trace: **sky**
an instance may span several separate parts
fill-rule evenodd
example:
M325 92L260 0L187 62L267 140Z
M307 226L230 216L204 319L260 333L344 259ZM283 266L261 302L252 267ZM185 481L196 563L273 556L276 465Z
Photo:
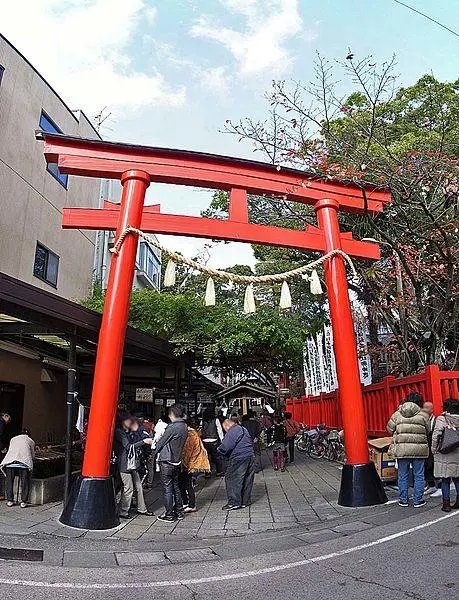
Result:
M1 11L0 30L28 59L50 83L72 109L81 109L91 118L101 112L107 117L100 131L105 139L149 145L189 149L252 158L251 146L222 131L227 119L237 120L246 116L264 118L269 107L262 97L274 78L306 82L312 79L315 51L333 60L344 59L350 47L357 57L371 56L380 63L396 54L400 85L409 85L428 72L443 80L456 80L459 75L459 38L390 0L182 0L0 0ZM148 203L160 203L163 212L197 215L208 206L212 193L208 190L153 184L148 191ZM459 31L459 0L406 0L411 5ZM219 267L254 263L250 247L242 244L215 244L210 252L210 264ZM204 247L204 240L161 236L168 246L191 257Z

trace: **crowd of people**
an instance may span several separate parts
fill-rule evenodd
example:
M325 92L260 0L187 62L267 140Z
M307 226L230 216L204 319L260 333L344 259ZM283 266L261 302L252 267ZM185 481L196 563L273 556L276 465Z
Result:
M125 412L119 413L114 434L111 473L114 480L119 516L123 519L130 518L134 513L153 517L145 502L144 490L152 487L157 472L163 488L165 510L157 519L169 522L183 519L186 513L197 511L195 487L199 473L208 479L213 471L216 477L225 477L227 501L222 510L240 510L250 505L255 473L261 471L261 436L265 431L267 446L272 448L274 469L284 471L287 463L294 461L294 439L301 426L287 412L283 418L270 414L266 409L260 420L252 409L243 415L242 410L228 418L209 409L205 410L201 418L187 418L181 404L174 404L155 424ZM5 489L8 508L15 505L13 494L15 478L19 479L18 492L21 491L20 507L26 507L29 499L30 482L35 452L35 444L28 430L23 430L6 444L4 433L11 420L10 414L2 413L0 419L1 469L6 479Z
M261 470L261 439L264 432L266 446L272 450L273 470L285 472L287 464L294 462L295 438L302 426L287 412L281 416L265 409L260 419L251 409L243 416L242 411L227 418L207 408L199 419L195 416L188 419L182 405L175 404L154 424L126 413L119 413L114 436L111 470L114 480L120 519L130 518L134 510L138 514L152 516L145 503L144 490L152 487L156 472L159 474L164 496L164 511L157 519L168 522L174 522L197 510L195 488L198 475L225 477L227 501L222 510L229 511L244 509L250 504L255 473ZM413 486L413 505L417 508L425 505L424 495L442 496L442 510L446 512L459 508L459 401L451 398L444 401L442 414L435 418L433 403L424 401L419 393L411 391L390 419L387 428L393 439L389 452L397 461L398 476L399 506L409 507L409 487ZM14 506L13 492L15 479L18 478L21 495L20 507L27 507L35 449L35 444L28 430L24 429L6 445L4 433L12 418L3 412L0 416L0 467L6 479L5 487L7 506ZM456 488L455 502L451 503L451 483Z
M459 433L459 400L450 398L444 401L442 415L434 417L432 403L423 401L422 396L416 392L411 392L390 419L387 426L388 431L392 436L392 444L389 451L397 460L398 476L399 506L409 507L409 487L411 477L413 481L413 502L415 509L425 505L424 495L426 491L431 492L433 496L438 495L441 488L442 509L445 513L459 508L459 444L457 440ZM451 505L451 483L453 483L456 491L455 503Z
M264 430L268 446L272 448L274 469L284 471L287 463L294 461L294 439L301 427L288 412L284 417L272 416L265 410L260 420L251 409L245 414L235 414L228 418L209 409L204 410L201 420L196 417L187 418L181 404L172 405L167 414L162 415L154 427L126 413L119 414L114 439L112 472L114 477L120 518L125 519L132 515L134 494L136 498L136 514L154 515L147 509L144 498L144 489L151 487L155 471L159 472L164 498L164 512L157 518L162 521L171 522L183 519L186 514L197 510L195 490L196 480L200 473L209 478L213 472L217 478L225 477L227 501L222 510L229 511L244 509L250 504L255 473L261 470L261 437Z

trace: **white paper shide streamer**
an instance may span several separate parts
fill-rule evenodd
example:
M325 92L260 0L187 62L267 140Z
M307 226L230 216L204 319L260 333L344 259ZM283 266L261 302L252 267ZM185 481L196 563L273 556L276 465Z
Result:
M207 280L205 296L205 305L208 306L215 306L216 302L215 287L212 277L209 277Z
M246 289L245 293L244 302L244 312L247 314L255 313L256 311L256 307L253 288L253 284L249 284Z
M169 260L167 264L164 276L164 280L163 283L164 287L171 287L175 285L176 281L176 264L173 260Z
M321 284L317 271L314 269L311 273L310 278L309 276L311 294L315 295L319 295L323 293L322 285Z
M279 306L282 309L288 309L292 307L292 302L290 290L287 281L282 282L281 292Z

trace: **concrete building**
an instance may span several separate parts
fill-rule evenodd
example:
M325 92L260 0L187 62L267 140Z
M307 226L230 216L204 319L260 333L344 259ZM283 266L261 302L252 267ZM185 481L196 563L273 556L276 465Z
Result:
M86 231L64 231L61 227L62 210L65 206L98 207L100 180L69 176L59 173L57 165L46 166L43 154L43 144L35 140L35 130L42 129L88 138L98 138L98 134L84 113L70 109L57 93L18 50L0 35L0 271L38 287L72 299L79 299L88 295L91 289L95 242L95 233Z
M91 290L95 242L95 232L65 231L61 228L62 211L65 206L98 207L100 180L72 177L60 173L56 165L46 165L43 153L43 143L35 140L35 131L41 129L95 139L99 135L83 112L71 110L58 94L33 66L10 42L0 34L0 273L30 285L38 292L42 290L64 298L78 300L88 296ZM63 435L65 423L65 361L56 372L49 372L51 382L47 381L43 369L49 358L45 345L45 338L37 340L38 350L34 354L24 348L22 334L7 341L7 334L17 320L7 315L10 305L3 299L0 304L0 410L8 410L16 416L13 431L23 423L31 427L40 441ZM52 426L46 423L50 414L55 417ZM67 343L64 339L61 346L65 356ZM22 397L17 396L17 390L22 390Z
M94 279L96 239L104 239L105 275L108 275L110 238L90 231L63 230L61 226L63 208L69 206L97 208L104 200L120 200L98 179L68 176L59 172L57 165L46 165L43 153L43 143L36 140L35 133L39 129L87 138L98 138L98 134L83 112L71 110L56 92L19 51L0 35L0 412L7 411L13 418L6 436L16 435L23 425L30 428L37 444L51 444L55 451L65 435L67 371L73 353L72 368L76 369L78 398L85 406L89 404L101 316L75 302L90 295ZM154 417L170 399L178 399L180 388L188 382L184 361L177 358L171 345L145 333L128 328L123 365L119 405ZM159 286L160 254L139 244L135 287ZM110 182L111 187L120 191L119 182ZM56 451L61 469L63 456Z

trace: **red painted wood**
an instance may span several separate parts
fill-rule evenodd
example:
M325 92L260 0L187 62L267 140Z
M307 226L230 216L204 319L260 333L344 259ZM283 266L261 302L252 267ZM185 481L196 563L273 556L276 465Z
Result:
M427 383L428 397L426 398L432 402L434 406L434 410L435 414L441 414L442 410L443 410L442 405L443 400L442 395L441 383L440 378L440 370L438 365L428 365L425 371L427 379Z
M111 210L116 211L119 213L121 205L120 203L115 202L108 200L104 200L104 207L103 205L104 210ZM155 204L153 205L146 205L143 209L143 213L160 213L160 204ZM96 209L99 210L101 209Z
M247 193L245 189L237 188L232 188L230 193L229 214L229 220L244 223L248 223L248 208Z
M352 312L350 302L345 263L342 256L334 256L324 263L325 280L327 285L329 307L333 332L334 351L338 378L340 385L340 406L346 445L346 452L347 462L352 465L360 465L369 463L369 456L365 412L361 388L355 332ZM339 205L336 200L321 200L315 205L319 226L323 230L326 240L326 252L343 247L338 218ZM321 404L323 409L324 401L321 396Z
M417 391L427 400L434 402L434 411L437 416L442 413L442 402L449 397L458 397L459 383L459 371L439 371L437 365L429 365L424 372L413 376L397 379L392 376L387 376L382 382L362 387L365 414L368 436L383 437L387 436L386 426L390 417L410 392ZM325 425L330 428L341 428L339 411L338 392L333 392L329 394L321 394L317 396L302 397L303 403L303 423L308 426L314 427L321 422L322 415L325 414ZM327 404L325 411L321 414L320 407Z
M178 215L173 215L158 213L147 215L144 211L140 227L142 231L160 234L167 234L263 244L308 250L325 251L325 238L318 228L316 232L292 230L278 227L230 221ZM72 208L64 208L62 226L67 228L112 230L116 228L117 219L116 211L100 209ZM346 237L342 240L342 249L351 256L378 260L380 256L378 244L353 240Z
M48 162L58 162L61 172L76 175L119 179L122 172L131 169L139 169L149 174L152 181L204 187L227 190L236 187L244 189L251 194L274 194L293 201L312 204L328 195L338 200L341 208L349 212L363 212L366 208L360 188L352 184L319 180L299 171L257 162L193 152L145 147L134 147L124 144L112 144L105 142L44 134L45 144L44 152ZM389 192L368 188L366 192L368 201L366 207L369 212L377 213L383 211L383 204L391 201Z
M137 236L131 235L125 240L118 254L112 257L107 291L99 336L86 444L82 472L85 477L106 477L109 473L109 465L112 452L112 443L118 398L118 393L126 330L137 249ZM117 213L117 236L123 231L128 223L138 227L140 225L146 189L149 184L148 174L137 171L129 171L122 177L123 189L120 211L110 211Z

